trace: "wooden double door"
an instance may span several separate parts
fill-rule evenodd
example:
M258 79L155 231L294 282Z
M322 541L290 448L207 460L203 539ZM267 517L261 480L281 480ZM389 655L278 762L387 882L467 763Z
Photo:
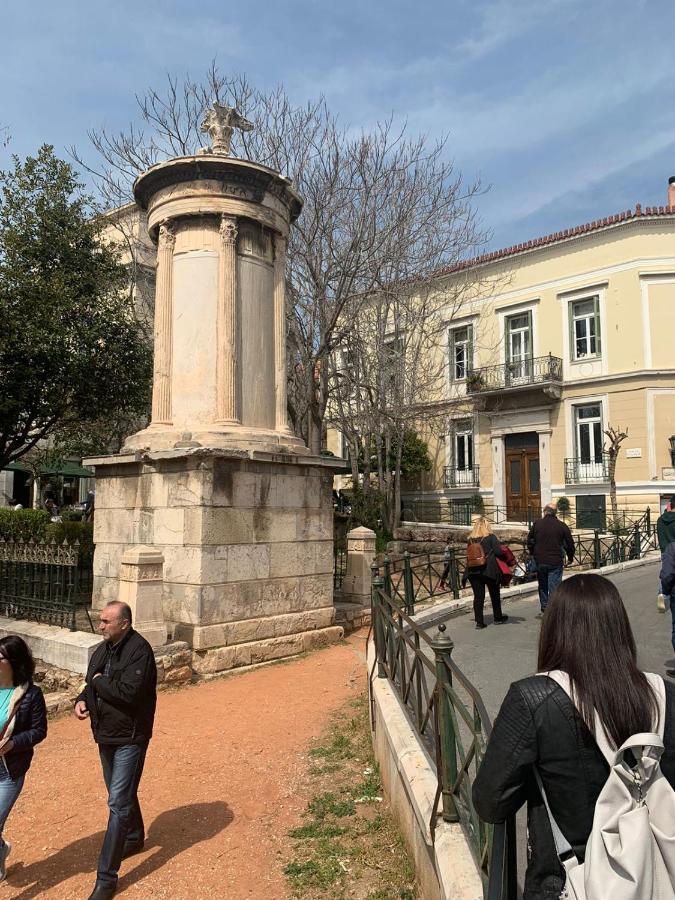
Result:
M519 435L508 435L505 440L506 503L508 519L512 521L525 521L529 518L533 519L540 515L541 507L540 468L538 438L537 433L527 433ZM528 518L528 508L532 511Z

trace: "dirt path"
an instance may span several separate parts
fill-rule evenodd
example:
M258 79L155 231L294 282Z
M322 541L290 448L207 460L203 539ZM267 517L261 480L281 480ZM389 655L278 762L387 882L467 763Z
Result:
M306 800L298 786L307 767L306 746L322 731L332 711L365 687L364 632L305 658L160 695L154 737L151 742L139 796L144 814L147 836L144 852L122 863L118 897L167 898L171 900L281 900L288 894L282 869L288 855L287 830L297 824ZM7 824L6 835L13 844L6 883L0 886L0 899L57 898L87 898L94 884L96 862L107 818L106 798L97 755L88 724L68 717L51 723L47 741L38 748L24 791Z

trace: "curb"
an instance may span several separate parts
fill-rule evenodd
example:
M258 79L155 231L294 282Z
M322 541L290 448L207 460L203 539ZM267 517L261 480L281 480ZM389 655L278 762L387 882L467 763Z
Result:
M441 601L434 605L422 609L412 617L414 621L420 624L434 624L437 620L442 621L464 614L473 610L473 601L471 595L463 598ZM569 571L563 574L563 579L579 574L593 574L608 575L635 568L651 565L660 562L661 556L660 551L650 551L643 559L622 562L598 569L592 569L575 572ZM501 594L502 602L524 599L536 599L538 595L538 588L536 582L532 582L525 585L504 589Z

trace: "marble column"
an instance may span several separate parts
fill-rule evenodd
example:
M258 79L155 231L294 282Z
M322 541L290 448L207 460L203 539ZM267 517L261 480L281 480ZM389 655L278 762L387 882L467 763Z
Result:
M162 224L159 229L156 280L154 329L154 357L152 419L152 424L171 424L172 418L171 385L172 374L173 308L173 254L175 243L175 235L170 225Z
M287 418L286 341L285 268L287 244L287 238L277 233L274 242L274 331L275 353L275 427L277 432L291 434Z
M240 417L237 401L237 337L236 278L236 259L237 221L235 217L222 214L220 228L219 289L217 319L217 421L223 423L240 424Z

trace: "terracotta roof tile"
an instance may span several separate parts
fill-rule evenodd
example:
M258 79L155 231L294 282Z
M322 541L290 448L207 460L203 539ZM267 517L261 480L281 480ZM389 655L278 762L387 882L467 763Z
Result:
M638 202L634 210L629 209L604 218L573 227L495 251L491 251L438 270L437 275L449 274L479 265L496 261L527 251L550 245L579 235L591 233L633 219L645 216L675 216L675 207L665 206L642 208Z

